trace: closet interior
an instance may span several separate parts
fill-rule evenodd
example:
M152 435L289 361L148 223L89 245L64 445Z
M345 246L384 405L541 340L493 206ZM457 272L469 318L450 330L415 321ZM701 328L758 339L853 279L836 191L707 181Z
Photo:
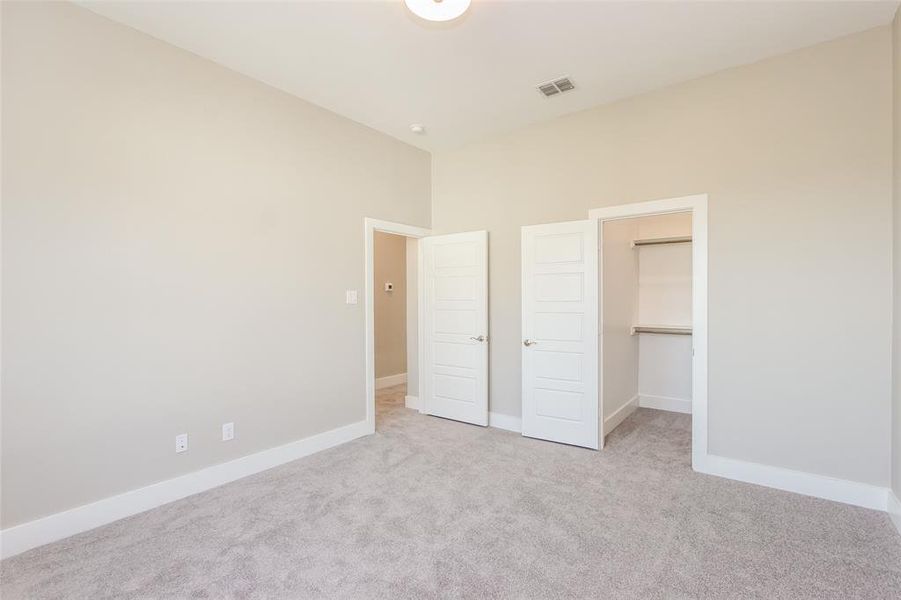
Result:
M690 211L606 221L602 222L600 315L602 319L600 352L601 390L600 430L605 436L620 424L639 406L683 413L691 413L692 351L692 218Z

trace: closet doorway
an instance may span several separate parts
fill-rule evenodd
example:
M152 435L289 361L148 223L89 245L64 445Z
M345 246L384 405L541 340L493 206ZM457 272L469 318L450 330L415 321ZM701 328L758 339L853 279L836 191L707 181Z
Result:
M589 210L589 216L597 220L599 228L599 428L602 438L611 432L639 406L692 414L692 464L697 467L707 455L707 199L706 194L679 198Z
M691 378L692 342L691 300L692 234L690 211L605 221L601 223L601 266L602 314L601 349L603 432L605 438L639 407L691 414Z
M692 465L701 465L707 454L707 196L694 196L592 209L587 220L522 227L522 435L594 449L603 448L604 436L642 402L641 384L645 385L645 406L692 413ZM652 246L661 252L645 257L646 279L640 282L639 255ZM682 357L666 363L666 370L658 367L661 355ZM681 272L666 274L667 265L681 265ZM648 337L644 358L641 354L642 337ZM648 366L641 373L642 357ZM643 318L660 322L638 322ZM675 250L668 256L662 249Z

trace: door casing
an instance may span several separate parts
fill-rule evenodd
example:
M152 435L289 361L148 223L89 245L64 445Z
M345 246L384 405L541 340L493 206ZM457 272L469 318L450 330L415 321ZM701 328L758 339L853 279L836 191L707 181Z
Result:
M366 401L366 425L367 433L371 434L375 432L375 369L374 330L374 233L378 231L418 239L431 235L431 229L365 217L364 222L364 249L365 271L364 294L365 316L365 379ZM422 313L422 265L421 252L418 258L417 277L418 328L419 339L417 364L422 365L422 329L421 325Z
M597 219L599 229L604 221L689 211L692 215L692 434L692 468L697 471L706 471L708 458L708 222L708 194L698 194L684 197L617 205L589 210L589 219ZM602 268L599 264L599 296L603 298ZM603 348L599 345L599 354L602 365Z

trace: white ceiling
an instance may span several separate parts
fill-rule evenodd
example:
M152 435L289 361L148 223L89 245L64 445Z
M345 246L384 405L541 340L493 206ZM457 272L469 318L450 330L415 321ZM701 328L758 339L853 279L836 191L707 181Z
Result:
M409 14L402 0L266 2L257 0L240 2L80 2L92 10L429 151L453 147L488 135L597 105L891 22L899 2L739 1L703 2L594 2L474 0L467 15L449 24L426 23ZM546 99L533 86L562 75L571 77L578 89ZM427 135L417 136L409 131L410 123L423 123Z

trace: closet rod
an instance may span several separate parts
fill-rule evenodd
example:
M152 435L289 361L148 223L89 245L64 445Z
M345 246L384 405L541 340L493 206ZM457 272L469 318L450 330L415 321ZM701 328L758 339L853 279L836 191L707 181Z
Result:
M692 242L692 236L680 236L676 237L650 238L633 240L632 247L643 246L656 245L671 244L688 243Z
M657 326L632 326L632 335L642 333L661 334L684 335L692 335L692 327L679 327Z

